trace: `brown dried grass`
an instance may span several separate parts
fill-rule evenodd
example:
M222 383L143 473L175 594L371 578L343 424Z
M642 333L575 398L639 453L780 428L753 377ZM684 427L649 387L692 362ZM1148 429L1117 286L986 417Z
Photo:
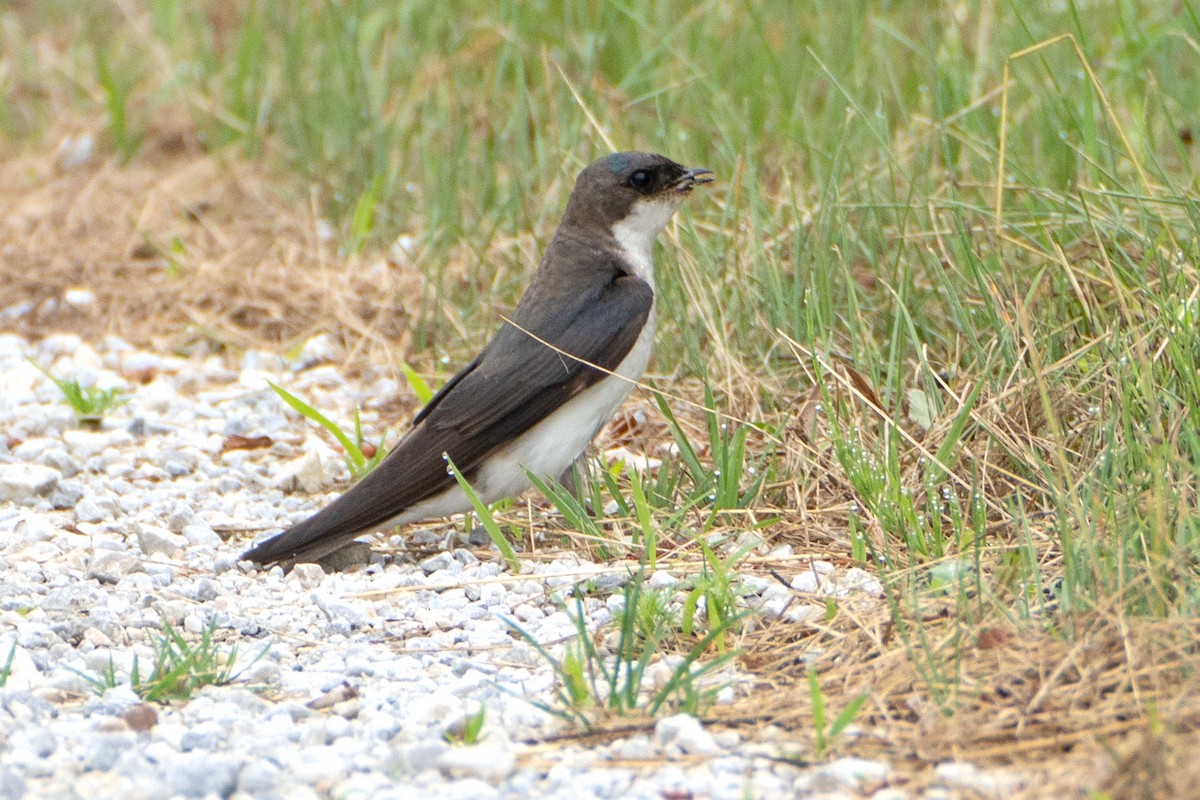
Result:
M966 626L947 613L932 611L920 623L926 641L906 645L887 606L881 604L839 614L830 621L809 625L773 625L745 638L746 662L763 683L741 703L718 710L717 718L740 723L773 724L802 733L811 728L811 697L805 674L805 659L817 653L824 699L834 713L853 697L866 691L870 698L855 722L864 733L839 744L840 751L908 763L914 779L927 778L930 766L955 758L983 765L1016 767L1031 777L1027 797L1040 797L1052 787L1077 793L1107 786L1113 797L1186 797L1188 793L1171 793L1200 771L1182 755L1200 748L1193 731L1200 722L1200 678L1196 671L1199 624L1150 623L1094 616L1069 620L1077 629L1057 637L1018 626ZM1143 781L1130 774L1128 764L1155 760L1176 762L1176 770ZM924 667L930 653L954 672L934 681Z
M234 348L288 349L323 331L335 334L352 354L396 361L407 350L409 311L421 297L423 278L414 266L382 258L341 257L322 231L322 224L309 201L283 195L260 166L229 155L203 153L189 127L152 130L137 160L120 168L107 156L67 169L53 148L17 155L0 163L0 236L4 241L0 269L0 309L31 303L31 312L3 320L6 327L32 338L67 330L91 339L114 334L135 344L175 351L201 340ZM72 306L62 300L71 289L90 289L97 301L89 306Z

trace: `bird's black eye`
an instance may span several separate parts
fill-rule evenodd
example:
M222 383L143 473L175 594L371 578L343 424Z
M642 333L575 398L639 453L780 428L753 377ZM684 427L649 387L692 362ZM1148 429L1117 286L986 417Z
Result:
M642 189L647 187L650 181L650 175L644 170L638 170L633 172L629 179L630 185L635 188Z

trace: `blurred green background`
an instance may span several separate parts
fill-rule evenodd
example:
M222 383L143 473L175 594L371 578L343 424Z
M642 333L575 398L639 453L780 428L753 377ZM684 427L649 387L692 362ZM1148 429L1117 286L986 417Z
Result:
M1193 131L1200 102L1199 26L1191 2L583 2L426 3L422 2L210 2L81 3L46 1L9 4L5 11L0 127L13 145L45 136L63 107L107 116L110 144L119 159L132 160L155 120L187 114L205 147L266 159L301 198L314 185L346 251L386 246L400 234L416 236L431 272L456 244L483 255L496 240L532 230L547 236L575 171L608 149L584 112L589 110L618 149L652 149L715 170L725 184L720 203L696 202L684 226L704 226L704 292L739 336L731 346L748 357L771 349L775 327L807 340L836 328L838 314L880 312L884 332L896 321L884 309L902 292L923 334L942 340L976 324L941 297L930 232L952 223L955 245L987 256L997 243L990 235L1001 128L999 92L1005 66L1012 54L1058 36L1071 37L1012 62L1008 109L1006 226L1039 249L1088 237L1087 202L1144 216L1150 242L1163 235L1164 217L1184 217L1183 237L1192 235L1191 215L1161 210L1159 188L1181 202L1195 184ZM480 260L471 283L499 293L484 300L510 302L520 293L530 265ZM684 289L668 281L667 325L683 332L681 357L694 373L700 366ZM471 315L479 295L442 286ZM725 336L710 320L708 335Z

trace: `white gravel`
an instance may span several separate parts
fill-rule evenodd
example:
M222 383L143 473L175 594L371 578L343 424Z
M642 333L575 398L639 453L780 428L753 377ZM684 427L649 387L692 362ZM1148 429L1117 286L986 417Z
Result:
M92 346L69 334L34 343L0 334L0 667L12 651L11 673L0 693L0 797L100 798L564 798L909 797L888 782L888 764L849 759L805 770L777 758L801 748L783 739L757 743L679 715L607 744L537 743L571 729L525 700L552 701L555 675L532 647L512 635L502 618L511 618L557 654L574 629L561 600L575 582L591 580L587 611L593 625L610 618L624 570L565 553L512 580L495 554L468 548L454 526L438 526L387 540L396 557L373 552L368 566L329 575L314 564L259 574L235 561L254 535L267 535L317 509L346 472L339 456L269 390L266 379L277 380L341 420L360 402L367 426L381 428L375 409L395 399L400 387L385 378L352 385L319 361L330 356L328 343L313 343L295 363L251 351L236 365L221 357L174 357L141 352L114 338ZM129 686L134 660L145 675L166 622L192 641L211 624L223 649L237 648L238 681L201 689L188 700L147 707ZM125 389L130 400L96 431L79 429L58 391L31 361L59 376ZM787 586L748 577L749 601L767 615L802 621L813 612ZM839 594L879 590L868 574L821 565L794 575L797 588ZM485 710L484 734L475 746L450 745L443 736L482 706ZM945 774L956 790L970 783L1014 791L1014 782L956 765ZM271 436L269 448L221 452L230 435ZM98 694L92 683L112 665L120 685ZM670 589L680 578L664 571L650 577L651 587ZM740 690L739 675L726 673L726 698ZM152 376L148 383L131 385L123 375ZM652 671L651 681L667 679L666 666Z

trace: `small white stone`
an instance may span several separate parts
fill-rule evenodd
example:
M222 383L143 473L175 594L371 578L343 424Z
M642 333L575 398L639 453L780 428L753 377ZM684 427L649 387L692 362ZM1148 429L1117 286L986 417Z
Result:
M103 584L113 584L117 583L126 576L135 572L144 572L145 570L140 560L133 556L123 552L111 551L98 551L91 560L86 573L86 577L96 580Z
M16 525L14 532L25 542L30 544L49 541L56 537L59 529L50 518L41 514L23 511Z
M20 551L20 556L23 561L36 564L46 564L54 562L62 557L62 548L52 541L46 540L34 542Z
M62 437L64 443L75 458L85 460L100 453L106 448L110 446L111 442L108 432L74 429L63 432Z
M0 643L0 667L7 663L11 653L12 661L5 688L10 691L28 691L40 686L45 682L45 678L37 667L26 648L19 645L13 650L14 642L11 637Z
M65 303L71 306L82 310L91 308L96 302L96 295L93 291L83 288L72 288L65 291L63 297Z
M896 787L884 787L870 796L871 800L912 800L912 794L903 789Z
M777 584L767 588L762 597L761 613L769 619L783 618L790 622L797 623L820 618L825 613L825 609L808 601L800 595L789 590L783 586Z
M122 367L126 372L159 371L166 369L169 363L168 359L156 354L137 351L130 351L122 355Z
M324 570L318 563L301 563L295 565L293 569L289 574L287 580L297 582L302 589L309 590L318 587L324 581L326 574Z
M186 526L196 524L201 524L202 522L191 505L185 502L179 502L175 504L167 521L167 525L170 531L176 533L181 533Z
M343 621L354 629L362 627L366 620L365 614L359 608L359 604L353 601L343 600L314 593L313 599L319 609L325 613L331 622L336 621Z
M59 472L51 468L35 464L0 464L0 502L26 503L49 493L61 477Z
M281 769L266 759L251 759L241 770L238 777L238 787L241 792L251 797L280 796L275 791L280 779Z
M798 591L812 593L816 592L827 591L828 576L835 570L834 565L828 562L820 561L814 561L806 565L805 569L794 576L791 582L792 588Z
M82 640L96 648L109 648L113 647L114 643L106 634L94 627L89 627L83 631Z
M186 548L187 540L182 536L160 527L149 525L139 525L136 533L140 550L147 555L160 554L168 557L172 557Z
M61 446L60 442L50 436L34 436L21 442L12 450L12 454L21 461L30 462L41 461L48 450Z
M426 575L430 575L440 570L447 570L452 568L456 563L452 555L443 551L421 561L419 566Z
M210 527L204 524L192 524L184 527L182 533L183 537L190 546L199 546L203 545L216 546L222 545L223 541L217 533Z
M61 141L55 154L55 160L60 169L69 170L85 165L92 160L95 148L95 137L88 132L77 136L65 136Z
M730 749L739 746L743 741L743 737L741 733L733 729L727 729L715 733L714 737L720 747Z
M282 465L274 482L275 487L287 492L302 491L308 493L314 493L320 491L326 480L326 472L319 454L316 450L308 450L300 457Z
M646 583L647 586L652 589L663 589L672 587L679 583L679 579L666 570L656 570L650 577Z
M500 744L485 743L476 745L446 748L441 754L438 760L438 766L447 775L454 778L474 778L485 781L493 785L498 784L513 773L516 764L514 754L506 747Z
M311 368L319 364L342 361L344 357L344 349L328 334L320 334L311 338L304 343L298 355L292 362L292 369L297 371Z
M310 785L343 778L351 766L331 747L310 745L301 749L297 754L298 758L294 766L295 776ZM324 739L324 730L319 720L315 720L322 736Z
M393 243L392 252L393 257L398 261L403 260L402 256L412 256L418 250L420 242L417 236L409 234L400 234Z
M685 714L679 714L663 718L656 723L654 734L655 744L669 755L712 755L720 752L720 747L714 738L695 717Z
M74 509L77 520L83 523L99 523L112 517L117 512L117 505L114 499L103 495L90 494L83 497L76 505Z
M883 586L876 576L858 567L850 568L839 582L840 586L851 591L860 591L878 597L883 595Z
M831 791L846 789L871 791L885 783L891 773L891 767L883 762L860 758L846 757L821 766L813 777L812 788L817 791Z
M238 763L234 757L226 754L196 751L177 754L173 757L170 769L165 771L164 775L170 782L169 794L176 796L205 797L230 797L236 787L238 775Z
M1011 796L1024 787L1025 781L1023 777L1016 773L1003 770L981 770L976 766L968 762L955 761L938 764L934 771L935 780L944 787L956 790L965 790L977 793L990 798L1002 798Z
M351 722L342 716L334 713L325 720L325 732L327 740L331 742L347 735L351 729Z

